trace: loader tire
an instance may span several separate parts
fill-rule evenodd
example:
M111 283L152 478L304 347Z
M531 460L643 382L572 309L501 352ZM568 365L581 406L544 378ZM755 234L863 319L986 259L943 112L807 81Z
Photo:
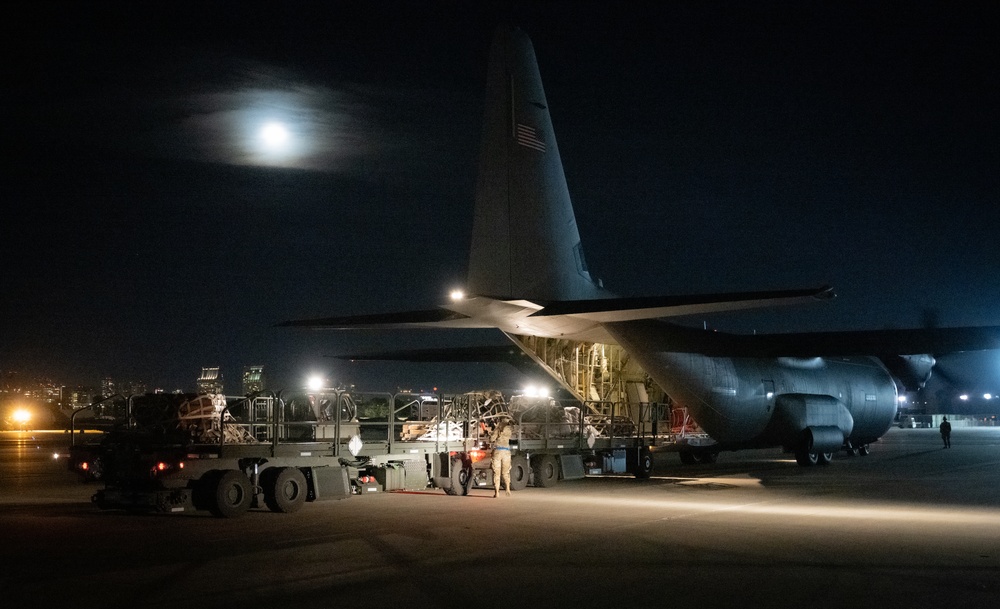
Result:
M272 512L291 513L298 511L305 503L308 490L305 476L298 468L290 467L278 467L265 470L261 475L265 499L265 503Z
M513 491L523 490L528 484L531 473L527 457L520 455L514 455L511 460L510 481L510 489Z
M651 453L648 449L640 449L638 453L635 473L635 477L639 479L649 479L653 470L653 457Z
M453 459L451 463L450 488L445 489L447 495L459 495L464 496L468 494L473 478L471 467L469 467L462 459Z
M239 516L248 510L251 502L252 488L251 482L243 472L236 470L222 470L215 477L209 509L212 514L218 517L231 518Z
M538 456L532 460L533 484L536 487L553 487L558 483L559 473L559 465L554 455L546 454Z

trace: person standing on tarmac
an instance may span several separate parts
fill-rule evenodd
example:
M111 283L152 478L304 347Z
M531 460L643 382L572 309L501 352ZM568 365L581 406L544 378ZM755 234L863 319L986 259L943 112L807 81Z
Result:
M503 418L490 434L489 439L493 447L492 452L492 467L494 486L494 499L499 496L502 476L505 487L506 495L510 497L510 486L511 452L509 444L511 436L511 431L508 418Z
M939 428L942 439L944 444L944 448L950 448L950 442L951 424L945 415L940 424Z

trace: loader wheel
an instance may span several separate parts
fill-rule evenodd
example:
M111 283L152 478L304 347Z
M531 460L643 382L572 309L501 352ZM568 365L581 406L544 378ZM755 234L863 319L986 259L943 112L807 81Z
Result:
M104 460L99 455L92 460L88 473L89 479L95 481L103 481L105 473Z
M639 479L647 479L651 476L653 469L653 458L651 453L646 449L641 449L638 454L638 460L636 466L635 477Z
M251 482L243 472L236 470L226 470L221 472L216 479L209 507L212 514L218 517L232 518L241 515L248 510L251 500Z
M543 454L536 458L532 464L533 474L533 485L537 487L552 487L556 485L558 481L559 469L558 464L554 456L549 454Z
M530 476L530 470L527 458L522 455L517 455L511 458L510 483L510 487L512 491L516 491L523 490L527 486Z
M265 496L265 503L272 512L291 513L298 511L303 505L306 499L307 491L307 483L304 475L298 468L290 467L279 467L266 469L262 475L262 484Z
M459 495L463 496L467 495L472 482L472 471L462 459L454 459L451 463L451 474L450 476L451 484L450 488L445 489L447 495Z

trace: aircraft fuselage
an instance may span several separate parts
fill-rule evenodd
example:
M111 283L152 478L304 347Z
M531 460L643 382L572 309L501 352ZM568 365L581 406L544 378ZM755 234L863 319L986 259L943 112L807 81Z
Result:
M818 448L830 453L846 444L857 447L876 440L888 430L895 416L897 405L896 383L881 362L874 357L810 358L776 358L718 357L648 348L642 337L632 336L623 323L608 328L617 340L655 381L676 401L687 408L703 429L724 448L782 446L789 450L800 448L808 439L804 434L815 433Z

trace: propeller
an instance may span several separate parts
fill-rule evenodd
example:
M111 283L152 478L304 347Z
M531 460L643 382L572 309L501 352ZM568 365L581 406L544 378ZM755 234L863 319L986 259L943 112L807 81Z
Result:
M946 384L952 389L962 386L965 383L954 374L948 370L947 360L949 354L932 354L936 362L932 371L932 375ZM940 310L935 308L925 308L922 312L922 327L926 329L937 329L940 325Z
M960 351L934 354L936 362L933 367L932 380L927 388L928 394L933 396L932 400L936 402L938 411L950 413L962 408L956 400L959 393L973 389L985 379L996 375L991 369L991 356L985 351ZM930 329L937 329L941 320L938 309L925 309L922 316L923 326ZM982 404L978 404L970 407L977 411L982 408Z

